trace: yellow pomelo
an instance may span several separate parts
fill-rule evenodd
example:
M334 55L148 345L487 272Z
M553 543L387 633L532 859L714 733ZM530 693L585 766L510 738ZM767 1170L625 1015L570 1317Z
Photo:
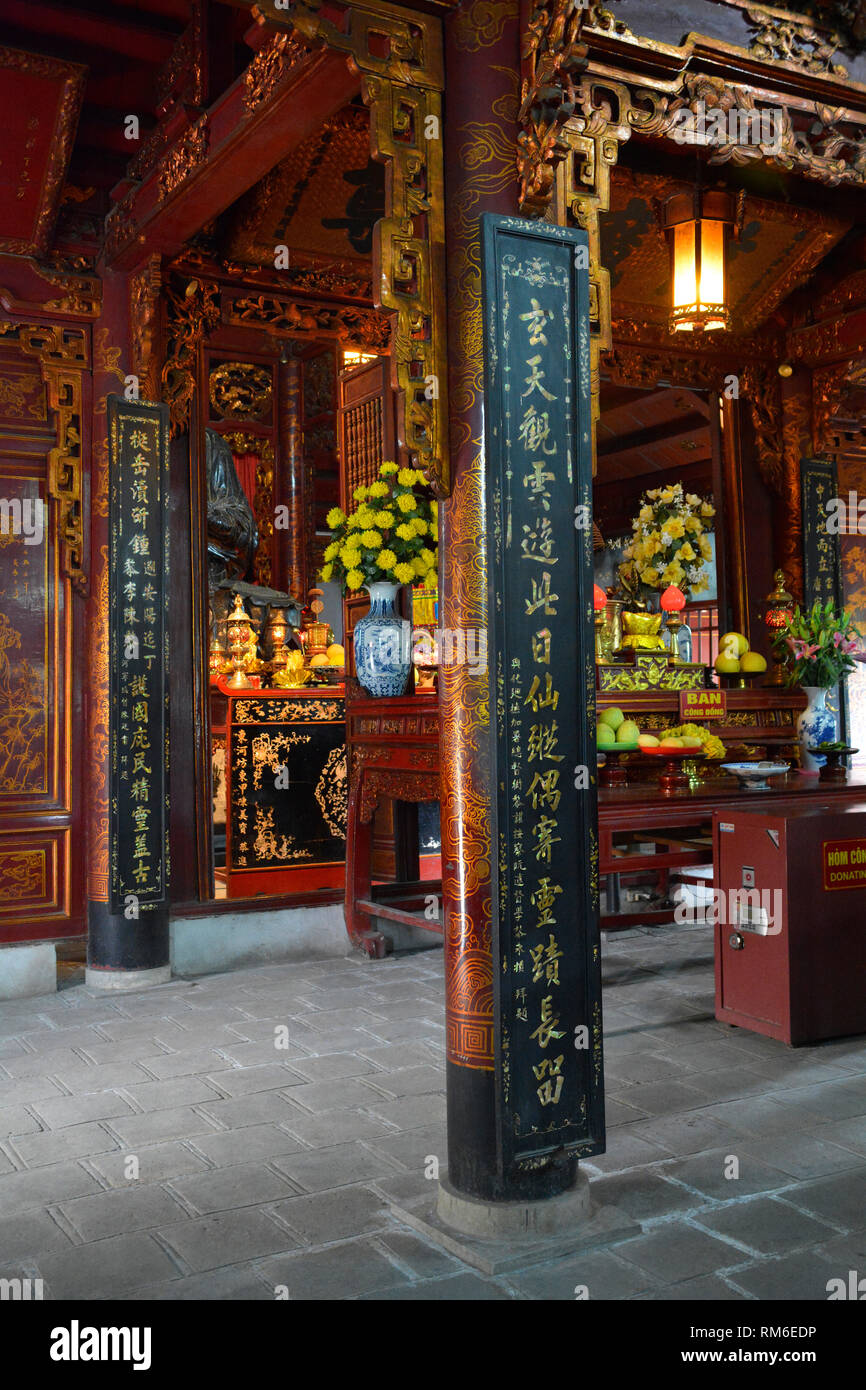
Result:
M638 740L640 733L638 725L634 721L628 720L624 720L620 725L616 733L616 738L617 742L635 743Z
M730 632L721 636L719 644L719 654L726 656L741 657L749 648L748 640L743 634L736 632Z
M739 659L735 657L731 657L720 654L716 659L714 666L715 670L721 674L734 674L739 672L740 668L740 663Z
M317 667L329 664L327 656L320 653L311 657L309 663L310 667Z
M748 651L740 658L740 668L742 672L755 673L765 672L767 668L767 663L764 657L759 653L752 651Z
M335 643L330 645L327 650L326 654L329 664L340 665L344 664L345 658L344 646Z

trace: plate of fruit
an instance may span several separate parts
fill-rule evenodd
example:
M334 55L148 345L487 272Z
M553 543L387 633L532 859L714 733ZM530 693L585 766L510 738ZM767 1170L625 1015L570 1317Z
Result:
M633 721L626 719L623 711L616 707L612 707L603 710L598 718L596 729L598 752L603 753L618 753L636 751L639 746L640 731L638 725Z
M747 639L743 634L736 632L728 632L721 637L719 643L719 652L714 664L715 672L729 683L745 689L749 680L765 673L767 669L766 659L759 653L751 650Z

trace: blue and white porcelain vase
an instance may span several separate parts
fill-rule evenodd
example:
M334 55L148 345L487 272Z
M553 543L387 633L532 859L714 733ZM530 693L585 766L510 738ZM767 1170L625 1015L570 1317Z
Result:
M354 656L357 677L364 690L374 697L398 697L405 693L411 667L411 623L397 614L395 603L401 585L391 582L378 582L366 585L371 603L369 613L356 624L353 633Z
M826 761L826 757L809 754L809 748L817 747L820 743L834 741L836 736L836 723L834 715L824 707L828 691L825 687L802 686L808 700L807 708L798 716L797 729L800 752L800 771L809 774L817 774Z

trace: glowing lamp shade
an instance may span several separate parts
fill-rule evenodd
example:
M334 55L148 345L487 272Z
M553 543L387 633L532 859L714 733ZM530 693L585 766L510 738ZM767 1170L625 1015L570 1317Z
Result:
M669 327L672 332L709 332L729 329L730 315L725 302L725 250L727 236L734 222L734 199L725 192L714 191L703 193L697 189L692 192L676 194L667 201L663 210L663 224L668 234L671 248L673 296Z
M608 601L606 595L599 585L594 584L593 604L594 610L597 612L605 608Z
M685 596L677 586L671 585L664 590L660 597L660 606L664 612L679 612L685 607L686 601Z

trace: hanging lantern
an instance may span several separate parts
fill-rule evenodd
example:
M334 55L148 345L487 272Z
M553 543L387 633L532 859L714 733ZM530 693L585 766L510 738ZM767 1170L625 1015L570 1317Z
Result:
M735 196L723 190L705 191L697 187L693 190L675 194L667 200L662 211L662 224L668 236L671 249L673 301L669 322L670 332L707 332L730 329L730 313L725 302L725 253L726 241L737 220L738 208Z

